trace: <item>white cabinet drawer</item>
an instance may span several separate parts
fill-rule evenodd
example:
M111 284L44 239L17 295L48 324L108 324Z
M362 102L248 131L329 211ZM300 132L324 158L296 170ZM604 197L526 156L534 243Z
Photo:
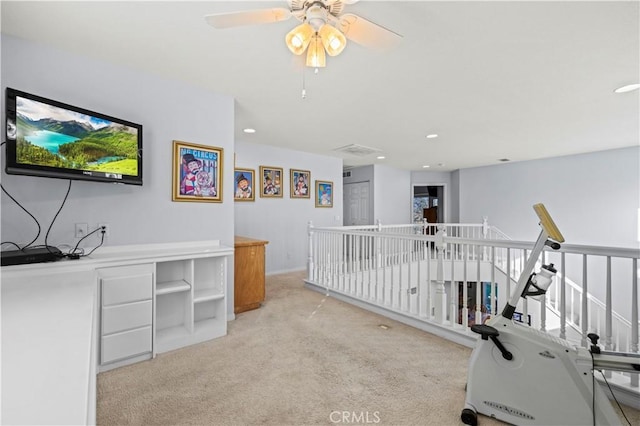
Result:
M151 326L107 336L102 338L101 347L101 363L103 364L146 353L151 351L152 342L151 331Z
M113 306L107 306L102 309L102 335L128 330L145 326L152 324L152 300L145 301Z
M105 277L101 277L102 287L102 305L105 306L129 302L152 299L152 290L153 276L151 272L135 275L128 275Z

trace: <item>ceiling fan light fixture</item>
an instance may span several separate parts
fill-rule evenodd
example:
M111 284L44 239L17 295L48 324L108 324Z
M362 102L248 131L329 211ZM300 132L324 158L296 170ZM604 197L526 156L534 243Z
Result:
M324 24L320 29L318 33L322 40L323 45L326 50L326 53L331 56L335 56L340 54L344 49L346 45L347 40L343 33L333 26L329 24Z
M306 62L306 66L315 68L326 67L325 56L325 50L321 40L320 36L316 33L312 38L309 44L307 54Z
M314 29L306 22L296 27L286 35L285 40L287 46L291 52L297 55L301 55L307 48L312 39L314 34Z

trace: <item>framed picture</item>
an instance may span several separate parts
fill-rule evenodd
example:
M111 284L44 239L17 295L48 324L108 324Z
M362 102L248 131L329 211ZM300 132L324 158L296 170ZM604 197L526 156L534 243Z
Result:
M315 207L333 207L333 183L328 181L323 181L315 180L315 187L316 196Z
M266 166L260 166L260 177L261 181L260 192L260 197L282 197L283 172L282 168Z
M302 170L290 169L290 198L310 198L310 194L309 185L311 181L310 178L310 171Z
M173 162L172 201L215 202L222 202L222 188L223 148L195 144L173 140Z
M255 201L254 193L255 171L252 169L236 168L234 171L234 180L235 184L234 199L236 201Z

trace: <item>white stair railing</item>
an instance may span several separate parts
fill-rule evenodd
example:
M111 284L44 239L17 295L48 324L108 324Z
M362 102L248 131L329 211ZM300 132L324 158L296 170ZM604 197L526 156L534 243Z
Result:
M460 342L476 339L467 327L471 321L481 321L488 315L496 315L509 298L514 278L519 275L534 243L514 241L487 223L481 224L435 224L383 225L379 223L373 226L318 228L309 223L309 252L307 284L330 292L398 319L406 319L412 324ZM555 264L558 274L541 303L528 298L521 301L517 307L523 321L543 331L557 332L561 339L576 340L586 346L588 332L598 333L606 349L638 353L638 261L640 250L572 245L564 244L559 251L544 251L539 262ZM488 293L492 296L488 312L483 312L479 304L469 306L471 283L483 283L475 286L475 300L480 301ZM628 313L627 318L613 309L613 283L629 283L615 288L618 298L617 303ZM638 389L638 375L630 375L631 386ZM603 302L593 295L595 289L605 296ZM461 291L458 295L458 286L450 283L461 283ZM621 294L623 288L630 293Z

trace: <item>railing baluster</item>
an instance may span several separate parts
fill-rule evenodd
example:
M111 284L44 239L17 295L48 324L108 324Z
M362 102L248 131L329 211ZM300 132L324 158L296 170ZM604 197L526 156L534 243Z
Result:
M587 347L588 321L588 302L587 297L588 293L587 260L587 255L583 253L583 281L581 303L582 308L580 322L582 333L581 340L581 344L583 347Z
M511 293L511 267L512 269L511 261L511 249L507 247L506 272L506 291L507 299ZM507 300L506 297L505 300Z
M605 329L605 340L604 338L605 349L610 350L614 349L612 343L612 305L611 282L611 257L607 255L606 260L606 300Z
M540 330L542 331L546 331L546 295L542 294L540 298ZM542 265L546 265L546 253L544 250L541 254L541 259Z
M632 291L631 324L630 351L634 353L639 353L639 331L638 326L639 320L638 316L639 312L638 299L638 263L635 257L632 261ZM631 374L630 377L631 378L630 385L635 388L640 387L640 374Z
M444 284L444 254L445 250L444 235L444 227L438 226L436 247L438 254L435 289L434 294L435 320L440 323L443 323L446 317L446 294Z
M458 320L459 314L461 308L459 305L459 291L458 286L455 280L454 274L455 266L455 261L451 258L450 286L451 290L450 309L450 316L452 325L454 326L458 324Z
M307 269L307 276L309 280L313 280L314 276L313 274L315 267L314 268L313 255L314 254L313 247L314 235L313 230L313 226L312 221L309 221L307 226L308 240L308 246Z
M477 273L476 278L475 313L475 319L474 323L478 324L482 324L482 310L483 302L482 298L483 288L483 283L481 277L481 269L480 258L478 255L478 250L475 251L477 268L476 273Z
M495 275L496 269L496 254L495 247L491 245L490 251L491 255L491 287L490 298L491 296L490 305L491 309L490 314L492 316L497 314L497 296L496 298L498 286ZM485 216L485 223L487 218Z
M561 255L561 261L560 270L561 275L560 298L560 339L566 339L566 278L565 255L564 251Z
M462 323L465 330L468 326L468 313L469 309L468 302L468 289L467 260L467 246L466 244L462 246L463 260L463 286L462 284L463 297L462 304L463 302L462 314Z

